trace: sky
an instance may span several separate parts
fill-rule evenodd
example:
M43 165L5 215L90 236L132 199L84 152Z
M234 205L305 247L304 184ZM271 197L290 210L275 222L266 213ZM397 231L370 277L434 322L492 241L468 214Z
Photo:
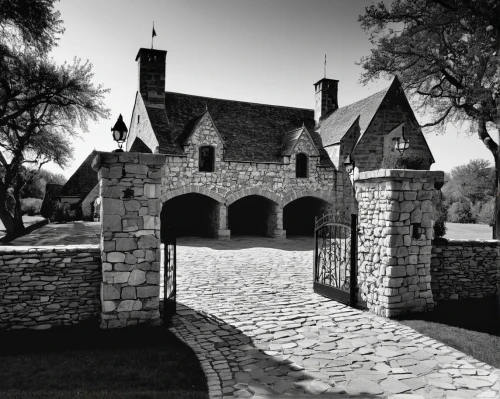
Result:
M314 109L314 83L323 77L325 53L327 57L327 77L339 80L339 107L362 99L388 86L390 81L381 79L364 86L358 82L363 69L355 63L370 53L371 44L356 19L372 2L368 0L99 0L61 0L56 6L64 23L65 31L51 55L57 63L70 62L76 57L92 62L94 74L93 82L110 89L104 101L111 112L111 119L89 123L89 130L74 142L74 160L64 171L52 164L48 168L69 178L92 150L111 151L117 147L109 131L121 113L128 126L138 85L138 72L135 60L139 47L150 48L153 20L157 35L154 39L154 49L167 50L166 69L166 91L226 99ZM426 138L436 161L431 170L447 171L472 159L483 158L492 161L492 155L476 136L469 137L450 126L444 135L426 134Z

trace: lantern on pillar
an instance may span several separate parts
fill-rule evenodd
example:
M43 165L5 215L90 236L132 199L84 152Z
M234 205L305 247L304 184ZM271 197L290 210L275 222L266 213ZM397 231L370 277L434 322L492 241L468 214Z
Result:
M126 139L126 137L128 130L124 122L123 121L122 115L120 114L117 121L113 127L111 129L113 135L113 139L118 143L119 148L113 152L123 152L122 146Z
M405 130L403 125L402 130L402 132L401 136L397 138L396 148L402 156L404 153L409 147L409 140L405 138L404 134Z

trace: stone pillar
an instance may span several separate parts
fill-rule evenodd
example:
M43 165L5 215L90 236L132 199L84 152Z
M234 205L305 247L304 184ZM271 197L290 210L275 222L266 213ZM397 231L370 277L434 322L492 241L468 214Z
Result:
M135 153L116 153L98 152L92 164L93 170L98 170L101 226L101 248L102 270L101 297L101 328L113 328L145 323L156 325L161 323L159 308L160 270L160 218L161 204L159 199L162 173L161 169L166 161L166 155Z
M283 208L279 205L273 205L273 210L272 219L275 224L274 228L271 232L271 236L274 238L281 239L285 239L286 237L286 232L283 228Z
M431 218L432 205L431 201L436 192L435 183L444 181L444 173L439 171L391 170L379 170L360 173L355 183L355 192L359 207L358 268L358 283L360 300L365 303L368 309L379 315L390 317L407 312L417 312L431 310L434 305L431 289L431 275L430 271L433 230L433 222Z
M218 203L219 209L219 228L217 232L217 238L222 240L223 239L230 239L230 231L228 228L228 224L227 220L228 216L227 208L226 204L224 204L220 203L219 205Z

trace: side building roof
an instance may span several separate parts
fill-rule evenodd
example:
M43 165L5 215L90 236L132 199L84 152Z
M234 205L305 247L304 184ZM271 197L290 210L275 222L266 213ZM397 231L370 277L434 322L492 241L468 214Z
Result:
M92 169L91 164L97 152L93 150L69 179L63 187L60 193L60 197L69 196L77 196L83 199L94 187L98 182L97 173Z
M315 129L319 130L324 147L339 143L359 116L359 125L362 132L366 130L376 113L390 88L389 87L374 94L364 99L338 109L333 112L320 122L320 125Z

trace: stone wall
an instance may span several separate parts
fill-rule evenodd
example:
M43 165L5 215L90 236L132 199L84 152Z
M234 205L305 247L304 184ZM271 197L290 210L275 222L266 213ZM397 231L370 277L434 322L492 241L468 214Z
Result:
M369 310L386 317L396 316L401 313L431 310L434 305L431 289L431 241L433 232L431 216L433 195L436 191L433 184L437 181L443 181L443 172L403 170L380 170L360 173L355 183L356 197L358 201L359 228L358 245L358 283L360 299L364 302Z
M75 324L80 322L97 320L100 313L100 305L99 290L102 277L100 263L100 255L99 246L93 245L74 245L62 247L0 247L0 329L46 329L54 326Z
M433 242L431 265L431 286L434 298L436 300L479 298L496 295L499 291L500 279L500 243L495 240L452 240L438 239Z
M102 275L101 294L102 309L101 318L101 328L122 327L141 323L156 324L161 323L159 311L160 261L160 184L163 174L162 167L165 162L165 156L158 154L128 153L109 153L99 152L91 165L98 173L100 188L100 217L102 229L101 240Z

